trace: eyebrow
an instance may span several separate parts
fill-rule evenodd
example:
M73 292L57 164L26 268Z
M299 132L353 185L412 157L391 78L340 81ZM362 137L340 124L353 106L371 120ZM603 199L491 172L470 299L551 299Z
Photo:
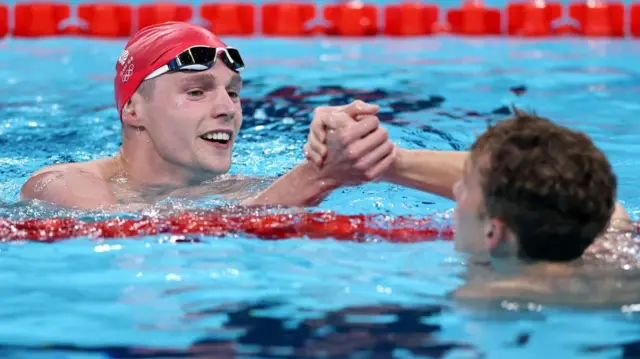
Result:
M212 75L208 73L197 73L192 75L190 74L185 77L182 78L180 82L183 84L188 84L197 83L206 84L210 85L215 83L215 77Z
M190 74L185 77L181 80L181 83L185 84L198 83L210 85L216 83L216 77L209 73L197 73L195 74ZM237 86L242 85L242 78L236 73L234 73L226 86Z
M243 81L241 77L236 73L234 73L228 84L230 86L238 86L242 85Z

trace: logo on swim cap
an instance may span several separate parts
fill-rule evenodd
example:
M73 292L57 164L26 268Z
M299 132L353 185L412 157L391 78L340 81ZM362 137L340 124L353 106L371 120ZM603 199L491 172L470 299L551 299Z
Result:
M134 70L134 65L132 62L131 65L130 63L124 71L123 69L123 73L121 76L121 81L123 82L127 82L133 74Z
M129 56L129 51L125 49L122 53L118 60L119 64L122 66L122 70L120 72L120 79L122 83L128 82L134 72L135 66L133 62L134 58L133 56Z
M127 51L125 48L121 54L118 59L118 61L120 64L120 65L124 66L125 62L127 59L129 55L128 49Z

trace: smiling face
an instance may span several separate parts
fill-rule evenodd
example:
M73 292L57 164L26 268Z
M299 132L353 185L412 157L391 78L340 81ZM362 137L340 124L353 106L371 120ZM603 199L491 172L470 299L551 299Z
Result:
M148 94L143 95L137 110L138 117L159 156L166 162L194 173L196 177L226 173L230 167L233 147L242 123L242 111L240 101L242 81L238 74L227 67L221 60L210 69L198 72L177 72L165 74L154 79Z

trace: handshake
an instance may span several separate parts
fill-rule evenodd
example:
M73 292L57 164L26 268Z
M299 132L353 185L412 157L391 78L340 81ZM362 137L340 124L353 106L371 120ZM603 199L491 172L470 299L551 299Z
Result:
M304 153L307 160L316 166L320 176L328 187L354 186L380 178L393 166L396 160L397 150L395 144L389 140L387 130L380 126L379 120L376 115L379 109L377 105L367 104L359 99L347 105L320 107L315 110L308 137L308 141L304 146Z

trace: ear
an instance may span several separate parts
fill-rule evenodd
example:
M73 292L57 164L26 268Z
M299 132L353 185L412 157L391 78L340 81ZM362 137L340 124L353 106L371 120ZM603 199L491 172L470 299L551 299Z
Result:
M509 242L510 236L508 229L502 220L496 218L492 218L486 223L485 234L485 240L486 246L489 252L493 255L499 256L507 254L509 252L508 248L510 244Z
M144 129L144 120L145 116L143 116L144 110L142 106L145 100L136 91L123 108L122 113L122 121L125 125L133 127L140 129Z

